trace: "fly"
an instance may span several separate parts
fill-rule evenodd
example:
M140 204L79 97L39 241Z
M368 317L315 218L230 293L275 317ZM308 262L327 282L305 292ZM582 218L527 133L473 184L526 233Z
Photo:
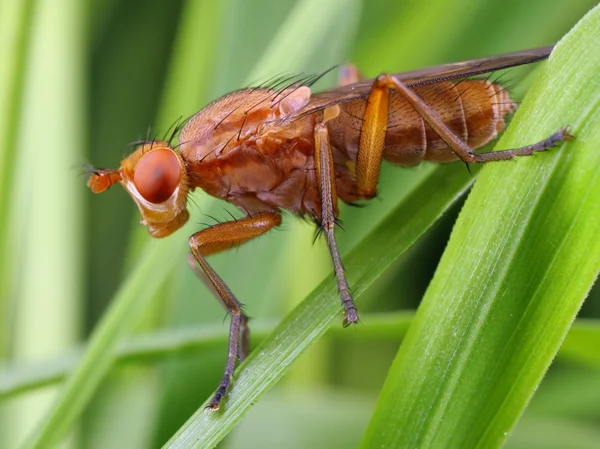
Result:
M167 237L188 221L187 199L189 192L199 188L211 195L232 203L245 213L245 218L214 225L193 234L189 239L190 251L231 317L228 357L223 378L206 409L218 410L229 388L237 359L242 360L248 355L249 322L238 300L205 258L248 241L280 225L282 209L312 218L324 233L332 258L346 326L359 322L358 313L352 298L335 238L338 200L348 203L375 198L382 160L403 166L418 165L421 161L446 162L460 160L467 164L507 160L543 151L571 137L566 126L540 142L520 148L484 153L474 152L495 138L505 128L505 119L517 107L501 84L487 80L465 79L472 76L539 61L549 57L552 46L533 50L451 64L365 80L351 66L342 70L341 87L313 95L309 82L293 83L284 88L264 87L240 90L221 97L191 117L180 129L177 146L170 141L144 141L115 169L91 169L88 185L94 193L100 193L118 182L129 192L139 209L149 233L156 238Z

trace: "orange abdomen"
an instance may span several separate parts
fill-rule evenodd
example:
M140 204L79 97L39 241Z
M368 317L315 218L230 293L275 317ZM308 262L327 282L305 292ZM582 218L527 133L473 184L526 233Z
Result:
M516 105L501 86L484 80L469 80L456 83L444 82L415 88L414 91L437 113L453 132L474 149L479 148L495 138L505 125L504 117L516 109ZM389 115L385 149L383 156L385 160L403 166L417 165L424 160L435 162L450 162L458 159L441 138L428 126L420 115L397 93L391 91L389 103ZM365 102L361 100L340 105L341 111L339 117L329 123L334 146L355 161L357 154Z

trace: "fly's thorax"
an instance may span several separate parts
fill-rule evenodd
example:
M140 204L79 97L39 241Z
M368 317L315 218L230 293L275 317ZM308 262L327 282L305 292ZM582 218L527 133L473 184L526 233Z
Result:
M222 155L250 140L269 133L273 129L284 133L288 126L282 127L277 124L291 114L296 112L309 103L311 92L308 86L301 86L280 90L261 88L240 90L222 97L208 105L190 119L180 133L179 140L181 153L186 162L192 165L218 158Z
M120 170L121 178L120 182L129 193L137 205L143 218L142 223L153 237L161 238L169 235L185 224L189 218L186 203L189 187L188 176L185 164L180 154L167 143L157 141L141 144L135 151L122 161Z

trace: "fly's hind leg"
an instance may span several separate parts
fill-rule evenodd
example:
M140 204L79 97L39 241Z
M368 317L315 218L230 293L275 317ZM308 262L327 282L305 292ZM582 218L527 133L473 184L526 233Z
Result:
M401 81L392 75L382 74L375 81L371 89L363 117L363 127L361 133L357 160L356 173L359 194L367 198L374 197L384 148L388 119L388 102L391 88L403 97L464 163L482 163L512 159L516 157L532 155L537 152L544 151L558 143L572 138L568 133L568 127L564 127L546 139L538 143L520 148L486 153L477 153L458 137L424 101Z
M335 229L337 213L337 197L333 159L327 125L319 123L314 127L315 151L315 162L317 181L321 199L321 224L332 258L339 291L344 309L344 327L359 321L357 310L351 295L335 237ZM329 115L326 110L325 116Z
M241 303L236 298L222 279L208 263L205 257L228 249L248 241L265 233L271 229L281 224L281 215L277 213L266 213L258 215L251 216L235 221L221 223L194 234L190 237L189 242L192 254L195 260L202 269L203 273L197 272L203 281L207 278L218 298L231 316L228 356L224 374L217 390L206 408L208 410L218 410L221 402L226 394L231 383L231 379L235 369L236 358L242 360L247 356L249 344L249 337L248 318L243 312Z

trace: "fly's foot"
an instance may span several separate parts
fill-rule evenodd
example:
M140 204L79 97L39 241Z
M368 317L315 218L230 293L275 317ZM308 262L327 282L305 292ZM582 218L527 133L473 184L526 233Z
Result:
M204 408L204 412L209 413L211 413L219 410L219 404L213 404L211 400L211 403Z
M571 130L569 125L565 125L567 126L562 127L559 132L561 134L560 139L562 141L566 141L573 140L574 138L574 136L570 134L570 130Z
M347 327L351 325L352 324L356 324L360 321L356 309L354 309L345 314L343 322L343 327Z
M231 383L231 378L229 375L225 375L222 380L217 390L213 396L209 403L204 409L205 412L213 412L219 410L220 405L226 394L227 390Z
M357 310L353 300L348 291L342 293L342 303L344 307L344 315L343 326L346 327L350 326L351 324L355 324L359 322L359 319Z
M560 129L560 130L549 137L544 141L540 144L546 147L545 149L550 148L561 142L573 140L574 136L570 134L570 126L566 125Z

